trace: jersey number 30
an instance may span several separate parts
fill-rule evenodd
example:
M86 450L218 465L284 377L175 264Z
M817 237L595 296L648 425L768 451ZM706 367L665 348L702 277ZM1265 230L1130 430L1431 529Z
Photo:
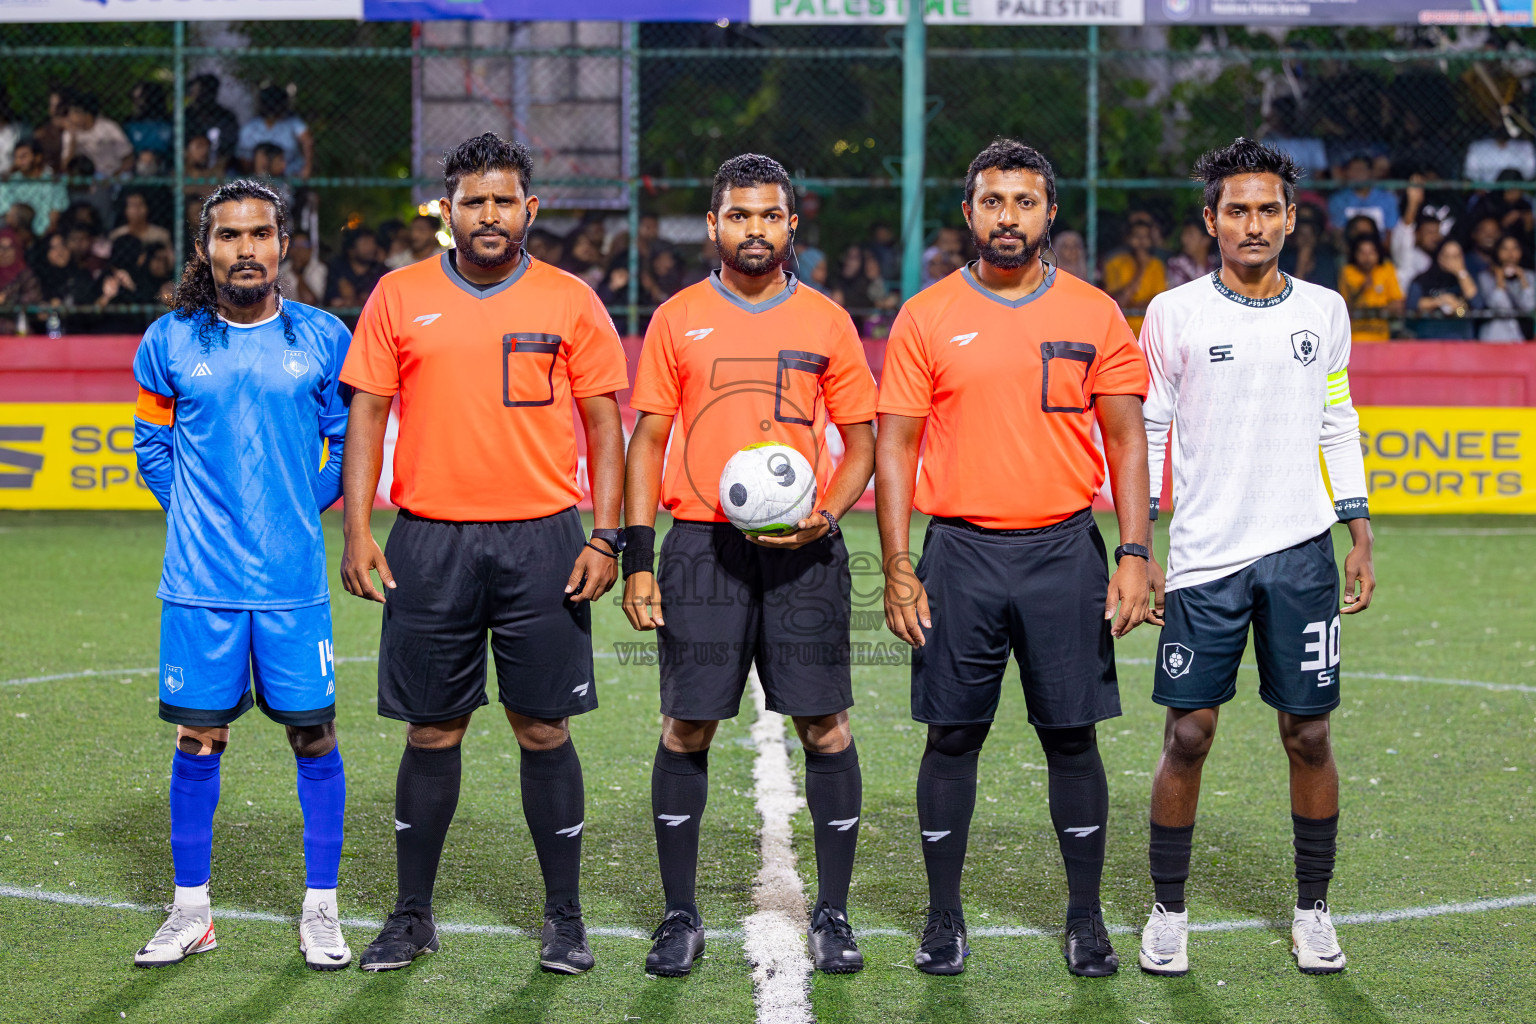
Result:
M1303 652L1311 657L1301 663L1301 672L1318 672L1319 686L1331 685L1335 680L1335 672L1341 661L1340 643L1341 625L1339 616L1334 616L1331 622L1314 622L1307 624L1303 631L1303 637L1309 641L1303 644Z

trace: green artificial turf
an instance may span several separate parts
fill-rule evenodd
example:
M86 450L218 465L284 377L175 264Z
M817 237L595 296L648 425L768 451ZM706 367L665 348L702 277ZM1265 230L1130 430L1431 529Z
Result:
M811 996L819 1021L1062 1021L1083 1022L1536 1021L1536 909L1528 906L1339 928L1351 965L1342 977L1306 979L1293 969L1285 926L1195 933L1188 979L1150 979L1135 970L1135 935L1115 936L1125 967L1117 978L1088 982L1069 977L1058 953L1065 885L1046 803L1044 762L1010 668L998 721L986 748L964 887L972 929L1036 929L1047 936L979 937L965 976L932 979L909 966L926 899L912 794L924 733L907 716L908 676L879 620L879 580L854 559L855 640L872 644L854 670L854 722L866 790L851 911L856 928L901 931L862 939L870 967L860 976L815 978ZM220 948L173 969L135 971L129 957L159 923L153 913L0 897L5 933L0 1021L752 1021L751 977L738 938L722 938L688 981L651 981L642 973L645 940L661 909L649 809L649 776L658 722L655 666L637 661L614 592L594 616L600 709L573 725L588 788L583 900L589 925L624 930L593 939L599 967L579 979L539 974L532 934L445 934L442 953L392 975L318 974L303 969L291 924L218 917ZM1333 725L1343 791L1335 914L1365 913L1536 894L1531 848L1536 694L1424 680L1536 685L1536 601L1517 573L1536 556L1536 519L1515 517L1378 518L1378 594L1372 610L1344 622L1343 706ZM95 676L0 686L0 885L147 906L170 897L166 794L172 728L156 718L155 675L121 671L156 666L162 521L154 514L0 513L0 545L9 577L0 593L0 681L95 670ZM1206 770L1189 895L1193 923L1287 919L1293 895L1285 764L1271 711L1256 699L1257 675L1245 669ZM516 745L495 704L479 712L466 742L464 791L438 882L440 921L515 929L537 928L542 892L519 804ZM344 916L379 920L393 901L392 799L403 727L372 712L378 609L334 588L335 648L338 664L338 728L348 767L349 805L340 897ZM264 914L294 915L304 884L293 763L280 727L252 712L234 726L215 826L214 906ZM1104 906L1110 925L1140 928L1150 897L1145 851L1148 790L1161 738L1161 712L1148 701L1156 631L1145 626L1117 644L1125 716L1099 729L1112 795ZM711 928L734 932L748 913L757 866L748 707L716 740L699 875L701 907ZM856 513L844 521L851 551L876 552L873 519ZM809 819L795 822L801 877L815 890ZM338 523L327 517L333 569L339 555ZM347 932L356 951L372 936L356 925Z

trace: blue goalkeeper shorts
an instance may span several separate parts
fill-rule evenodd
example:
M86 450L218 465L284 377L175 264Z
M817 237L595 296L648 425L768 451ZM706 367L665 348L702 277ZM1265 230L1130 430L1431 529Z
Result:
M160 717L173 724L204 727L228 725L256 704L272 720L291 726L314 726L335 718L335 682L331 614L328 602L290 610L230 610L188 606L165 602L162 609L160 653Z

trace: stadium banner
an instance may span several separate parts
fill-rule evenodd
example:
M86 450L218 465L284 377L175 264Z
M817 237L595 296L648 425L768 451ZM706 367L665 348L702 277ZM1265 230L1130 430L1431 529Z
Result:
M364 17L370 21L413 20L497 20L502 21L547 20L557 16L559 20L610 21L747 21L748 0L575 0L556 9L546 0L366 0L363 4Z
M54 403L0 403L0 509L159 509L158 502L138 474L133 446L134 403L101 402L85 403L58 402Z
M921 0L925 5L924 22L933 25L1138 25L1144 24L1144 0ZM857 25L901 24L906 21L908 0L751 0L750 21L756 24Z
M1359 408L1370 509L1373 514L1414 513L1536 513L1536 407L1393 407L1379 406Z
M321 19L360 20L363 16L363 0L0 0L0 23L19 22L98 22Z
M1532 26L1533 22L1533 0L1431 0L1148 0L1147 24L1240 25L1299 25L1322 24L1349 25L1474 25Z

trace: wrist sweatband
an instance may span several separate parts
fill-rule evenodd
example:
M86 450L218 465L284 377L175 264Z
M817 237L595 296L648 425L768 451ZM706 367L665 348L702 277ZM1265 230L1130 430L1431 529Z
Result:
M654 560L655 528L647 526L630 525L625 528L625 548L622 554L622 574L625 579L637 572L654 572Z

